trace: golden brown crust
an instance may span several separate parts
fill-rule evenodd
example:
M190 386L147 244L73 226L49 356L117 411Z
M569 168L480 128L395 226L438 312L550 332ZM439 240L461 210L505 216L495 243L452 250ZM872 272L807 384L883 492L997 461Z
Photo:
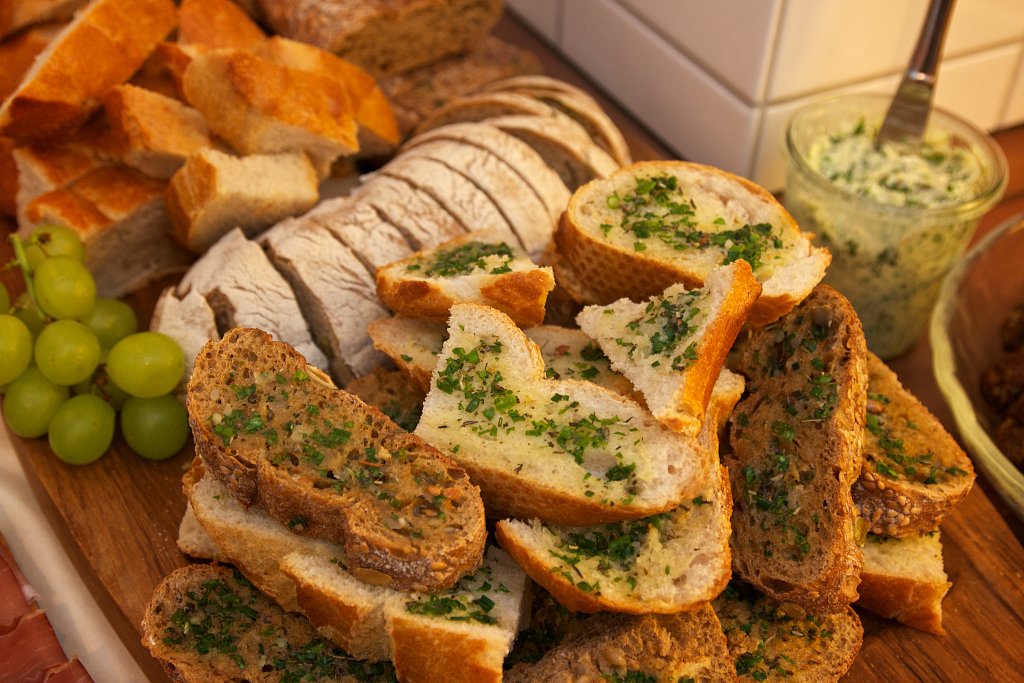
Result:
M393 646L392 659L400 680L410 683L430 683L443 680L456 680L471 683L498 683L502 680L501 661L505 653L497 650L492 640L475 632L443 631L425 627L421 619L398 612L389 619L388 630Z
M920 630L938 635L946 635L942 623L942 601L953 584L948 581L925 582L908 577L877 575L862 571L857 605L883 617L894 619L903 624Z
M178 9L178 41L185 45L199 45L210 48L253 48L266 38L265 33L238 5L230 0L182 0Z

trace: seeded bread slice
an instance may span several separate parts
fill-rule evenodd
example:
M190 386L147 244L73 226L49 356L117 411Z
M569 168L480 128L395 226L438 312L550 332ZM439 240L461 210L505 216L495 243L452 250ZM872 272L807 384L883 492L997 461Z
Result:
M292 348L255 329L233 329L220 341L208 343L198 357L188 390L189 418L199 455L243 505L261 504L271 516L300 533L343 543L353 573L370 575L398 589L432 590L449 587L480 562L485 535L483 507L478 490L449 458L413 435L404 432L381 412L333 386ZM394 529L393 514L406 521Z
M644 396L647 406L658 420L671 429L690 434L698 433L704 420L704 412L721 368L761 289L746 262L738 261L710 272L703 287L688 290L681 284L671 285L661 294L642 302L622 299L607 306L585 307L577 317L581 329L596 340L610 359L613 368L625 375Z
M865 342L860 322L848 300L831 288L822 284L799 306L772 325L755 331L748 339L738 368L746 377L750 393L738 404L731 420L730 440L733 452L725 454L724 463L729 469L734 503L732 548L734 568L738 575L778 601L794 603L813 613L837 613L855 600L863 558L857 539L858 515L850 490L861 470L867 376Z
M535 265L517 243L509 244L500 234L477 231L444 243L434 248L420 251L408 258L378 269L376 273L376 290L381 302L399 315L442 322L447 321L450 308L457 303L477 303L491 306L509 315L517 325L527 327L540 324L544 320L546 296L554 287L554 278L550 267L541 268Z
M350 683L373 681L388 682L396 680L393 667L387 663L371 664L354 659L322 638L304 617L286 612L259 591L236 571L220 565L192 564L173 571L156 588L142 620L143 644L161 664L171 681L186 683L208 683L223 682L276 683L285 679Z
M837 613L821 616L801 611L792 605L784 606L739 581L733 581L713 603L715 610L727 637L729 653L735 665L735 671L741 681L798 681L810 683L834 682L840 680L850 667L862 646L863 630L859 617L850 606Z
M582 525L641 518L667 510L702 493L714 458L703 445L664 428L642 406L589 382L547 379L540 351L505 314L485 306L461 303L451 308L448 338L439 357L416 434L452 455L480 486L490 515L539 519L559 524Z
M587 612L672 613L688 610L717 596L732 576L729 546L731 503L727 473L720 466L714 465L704 493L670 511L639 520L613 523L598 527L567 527L512 520L498 521L496 531L498 541L526 570L530 576L570 610ZM719 425L724 423L743 390L743 379L725 369L718 383L700 439L709 450L717 453Z
M551 650L536 664L517 664L508 671L504 680L508 683L542 683L576 681L607 681L666 682L699 681L713 683L735 681L735 674L721 625L709 603L704 603L690 612L668 615L631 615L609 614L596 615L574 626L563 642Z
M699 287L714 268L740 258L747 261L764 289L750 314L749 324L757 326L773 321L799 303L823 277L831 257L827 250L813 247L809 237L769 192L747 180L712 167L681 161L650 161L633 164L604 179L589 184L575 192L556 232L556 277L576 299L584 303L606 304L624 297L640 300L659 293L678 281L690 287Z
M952 586L943 568L942 550L939 531L897 538L868 533L864 548L864 567L862 571L857 606L920 630L941 635L945 633L942 624L942 600Z
M878 357L868 352L868 396L863 468L853 488L854 499L862 517L868 521L872 533L899 537L914 536L937 529L943 518L964 499L972 488L975 476L971 461L953 438L919 400L903 387L895 373Z

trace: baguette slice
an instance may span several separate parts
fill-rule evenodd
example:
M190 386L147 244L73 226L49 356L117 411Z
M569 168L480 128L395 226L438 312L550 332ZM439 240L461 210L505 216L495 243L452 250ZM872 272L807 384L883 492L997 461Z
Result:
M732 546L734 567L739 576L778 601L792 602L813 613L839 613L856 599L858 578L863 559L857 539L859 519L850 488L861 470L867 375L865 342L860 322L848 300L831 288L822 284L804 302L773 325L755 331L748 340L738 367L747 378L749 393L736 408L731 421L731 451L724 459L730 472L734 505Z
M351 571L360 578L401 589L434 590L450 587L480 562L485 535L484 512L478 489L452 461L416 436L403 431L381 412L333 386L295 350L256 329L233 329L220 341L207 344L199 355L188 388L189 417L198 453L243 505L261 504L271 516L298 532L344 544Z
M665 429L642 406L589 382L547 379L540 351L503 312L470 303L452 307L447 340L438 360L416 434L450 453L480 486L490 515L539 519L559 524L582 525L640 518L662 512L698 495L704 488L714 457L702 444Z
M25 74L31 67L36 56L43 51L63 25L55 22L31 27L0 43L0 103L17 89ZM5 12L0 9L0 16ZM5 3L0 3L1 9Z
M692 288L700 286L715 267L737 259L747 260L763 290L750 315L749 324L759 326L775 320L802 300L822 278L831 258L827 250L811 246L810 235L803 232L772 194L749 181L712 167L680 161L647 161L628 166L604 180L593 182L575 192L556 232L556 278L582 303L605 304L624 297L639 300L661 292L671 284L680 282Z
M601 527L565 527L512 520L498 521L496 529L497 540L537 582L569 609L582 612L611 611L637 614L682 612L714 598L725 586L732 574L729 548L731 501L727 474L721 466L714 465L705 492L671 511L640 520L608 524ZM718 453L718 432L743 392L743 378L725 370L717 383L701 439L709 450Z
M624 298L607 306L586 306L576 319L583 331L595 339L610 359L613 368L625 375L644 396L647 406L658 420L671 429L689 434L698 433L704 420L704 412L725 359L761 289L746 262L738 261L711 271L701 288L688 290L681 284L671 285L661 294L639 303Z
M786 607L739 581L735 581L712 603L727 637L729 653L735 664L735 671L742 680L783 680L813 683L836 682L846 673L860 650L863 640L863 628L856 612L848 606L838 613L821 616L799 612L791 606Z
M417 128L416 133L422 133L442 126L459 123L473 123L500 116L529 116L552 117L560 116L558 110L536 99L513 92L500 92L486 91L456 98L439 107L423 120Z
M373 321L368 327L368 333L373 341L375 347L389 357L415 387L425 395L430 389L431 377L447 336L447 324L412 318L392 317Z
M899 537L914 536L937 529L943 518L965 498L972 488L975 476L971 461L954 439L941 424L899 381L897 376L880 358L868 352L868 396L863 469L853 488L853 495L861 516L870 523L869 532Z
M509 244L500 234L478 231L446 242L434 248L420 251L408 258L378 269L376 273L377 294L384 305L400 315L442 322L447 320L452 306L459 303L477 303L491 306L509 315L516 324L522 327L536 326L544 320L546 296L555 287L551 267L537 267L517 243Z
M735 673L720 623L709 603L704 603L690 612L668 615L631 615L605 614L592 617L574 626L563 642L551 650L535 664L517 664L508 671L505 679L507 683L548 683L554 681L608 681L665 682L699 681L713 683L735 681Z
M7 42L13 42L24 36L32 30L20 31L22 28L49 21L61 21L69 19L73 14L87 0L3 0L0 4L0 39L6 39L13 35Z
M199 46L205 48L231 48L248 49L255 48L267 38L263 31L238 4L229 0L182 0L178 9L178 43L187 46Z
M175 570L158 585L146 608L142 623L144 645L161 663L170 680L191 683L211 683L215 681L247 681L251 683L276 683L283 680L330 681L353 683L372 681L388 682L396 680L393 668L387 663L371 664L354 659L322 638L304 617L286 612L259 591L238 572L224 566L193 564Z
M0 106L0 134L22 142L50 140L73 131L101 106L101 98L108 90L125 81L141 66L160 40L174 28L176 21L174 4L169 0L94 0L80 10L39 55L17 89Z
M874 613L920 630L939 635L945 634L942 624L942 601L952 585L943 568L942 550L939 531L896 538L869 533L864 547L864 561L857 605Z

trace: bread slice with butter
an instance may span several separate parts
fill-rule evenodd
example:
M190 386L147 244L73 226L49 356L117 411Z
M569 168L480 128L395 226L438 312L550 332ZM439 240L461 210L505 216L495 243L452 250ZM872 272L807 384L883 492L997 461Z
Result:
M510 244L501 234L477 231L414 254L408 258L376 270L376 291L382 303L396 313L403 316L443 322L447 320L451 307L458 303L477 303L491 306L509 315L518 326L527 327L538 325L544 320L546 297L555 285L551 267L537 267L517 243Z
M745 322L749 311L761 290L747 262L737 261L711 271L702 287L687 290L682 284L671 285L662 293L640 303L622 299L606 306L586 306L577 317L581 329L596 340L611 361L613 368L625 375L644 396L647 406L658 420L672 429L690 434L698 433L704 420L704 412L728 353Z
M641 518L670 509L702 493L715 456L702 444L664 428L641 405L590 382L546 378L541 352L505 314L489 307L461 303L451 308L447 339L438 360L416 434L452 455L479 485L490 515L540 519L558 524L583 525Z
M631 165L602 180L595 181L575 191L556 233L556 279L581 303L606 304L624 297L639 300L660 293L671 284L682 283L691 288L700 286L715 267L740 259L747 260L763 289L750 314L749 324L756 326L773 321L804 299L822 278L831 258L828 250L816 247L771 193L749 181L713 167L683 161L645 161Z
M229 330L220 341L208 343L198 355L188 387L188 410L197 452L243 506L258 503L274 518L299 533L343 544L351 572L364 580L402 589L426 591L448 588L479 564L485 537L484 512L478 489L455 463L420 438L403 431L378 410L334 386L293 349L256 329Z

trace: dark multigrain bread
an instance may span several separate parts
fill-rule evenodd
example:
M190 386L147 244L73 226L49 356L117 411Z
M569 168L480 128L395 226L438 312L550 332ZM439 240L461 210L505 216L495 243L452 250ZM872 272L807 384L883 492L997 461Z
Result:
M260 504L270 515L294 531L344 544L351 572L364 581L406 590L435 590L449 587L480 563L485 536L484 513L479 491L450 459L417 437L402 430L383 413L350 394L336 389L297 352L258 330L237 328L228 332L221 341L207 343L198 356L188 390L189 417L198 454L243 505Z
M342 683L398 681L390 663L366 663L352 658L320 636L306 618L285 611L260 592L237 572L225 566L192 564L172 572L157 587L146 609L142 624L142 643L162 665L169 678L176 683L278 683L284 681L336 681Z
M625 615L601 614L575 624L565 639L535 663L519 663L506 672L504 680L508 683L570 683L578 681L683 681L688 680L712 682L736 680L720 623L708 602L692 611L673 615Z
M899 381L895 373L879 358L868 352L868 393L863 468L853 488L854 499L862 516L870 523L870 532L898 537L916 535L937 529L943 517L964 499L972 488L975 476L970 459L936 418Z
M858 576L863 560L857 541L858 514L850 490L861 469L867 377L865 343L861 325L850 303L831 287L819 285L803 303L773 325L754 331L748 340L738 368L747 378L749 392L732 415L730 438L732 452L723 459L730 472L734 504L732 545L734 568L740 576L779 601L792 602L814 613L840 612L857 597Z
M727 637L729 652L740 680L822 683L839 680L848 670L860 649L864 630L856 613L850 606L835 614L820 616L807 613L791 605L785 606L759 593L748 585L735 581L712 603Z

